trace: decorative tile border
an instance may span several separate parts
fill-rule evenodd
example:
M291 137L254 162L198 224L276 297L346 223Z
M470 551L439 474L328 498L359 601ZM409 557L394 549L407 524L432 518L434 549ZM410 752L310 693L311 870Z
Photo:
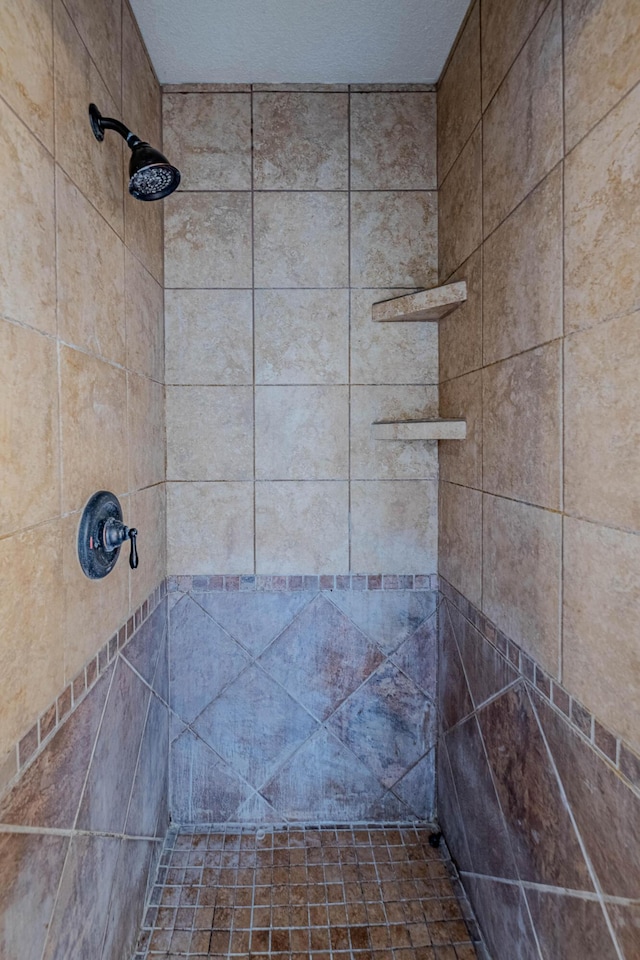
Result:
M411 574L407 575L387 574L302 575L219 575L168 576L167 581L167 592L245 591L280 592L350 590L354 591L377 590L386 590L435 591L439 589L439 577L435 574Z
M562 715L572 728L596 750L602 757L608 761L633 789L640 792L640 756L618 736L604 725L582 704L577 700L556 680L545 671L517 644L508 637L462 594L446 580L440 576L439 590L481 634L493 646L507 659L529 685L533 688Z

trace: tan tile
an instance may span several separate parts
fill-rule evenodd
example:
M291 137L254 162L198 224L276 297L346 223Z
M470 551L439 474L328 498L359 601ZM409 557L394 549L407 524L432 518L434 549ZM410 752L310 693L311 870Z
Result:
M135 199L128 194L128 167L127 169L124 190L125 239L127 247L142 262L158 283L162 284L164 276L164 202L142 202Z
M482 81L483 109L487 106L547 4L548 0L484 0L481 7L482 67Z
M349 394L347 386L294 386L286 387L267 386L256 388L256 478L263 480L307 480L348 479Z
M483 451L484 489L495 494L521 499L557 510L561 504L562 409L562 358L560 341L544 346L486 368L483 373Z
M126 362L128 368L136 372L162 382L164 378L164 331L163 308L163 289L135 256L125 250L125 304L127 357Z
M351 194L351 282L352 286L381 287L432 287L437 281L437 194L433 191L405 192L361 192Z
M63 686L63 658L61 654L64 642L64 600L60 582L60 556L62 529L62 521L56 520L34 530L0 540L0 589L3 599L3 695L0 710L0 757L4 755L31 726L38 716L59 693Z
M480 607L482 596L482 492L454 484L444 482L439 485L439 501L438 512L439 520L438 563L439 573L474 604Z
M604 319L614 317L638 308L640 301L640 280L637 268L637 209L640 202L640 140L637 123L640 106L640 87L636 87L574 150L565 161L565 332L571 332Z
M355 93L351 95L350 128L351 188L369 190L435 189L437 185L436 168L436 95L432 93Z
M181 387L167 387L167 479L175 480L253 480L253 391L251 387Z
M134 490L161 482L165 479L165 407L164 386L145 377L141 377L133 373L128 373L127 378L128 431L129 443L129 489Z
M443 418L462 419L466 420L466 439L461 441L451 440L440 441L438 447L441 479L477 488L482 486L482 375L480 371L476 371L442 384L440 390L439 416Z
M262 482L256 484L256 572L267 574L319 574L348 569L348 483L343 481L327 482Z
M127 516L124 521L138 530L138 547L141 562L136 570L129 570L130 611L134 611L143 602L166 575L166 485L162 483L136 492L127 498ZM129 546L127 544L119 561L128 570L128 562Z
M55 101L56 160L119 235L123 236L123 159L126 148L121 138L115 133L107 134L101 143L92 135L88 117L88 103L95 102L104 116L119 116L120 112L92 61L61 0L54 0L54 51L56 94Z
M56 173L58 335L66 342L80 347L96 355L121 364L125 364L124 269L124 243L59 167Z
M451 281L465 280L467 285L467 300L457 308L438 325L439 345L439 369L441 381L455 377L478 368L482 365L482 255L479 249L453 273Z
M640 312L602 324L567 338L565 344L565 509L568 513L640 531L640 424L638 420L640 405L640 382L638 376L638 358L640 354Z
M248 94L204 93L186 94L165 94L162 99L163 109L163 132L164 152L181 172L182 177L179 190L230 190L251 188L251 99Z
M122 53L122 0L65 0L65 4L75 26L116 103L120 103L121 91Z
M375 572L405 574L418 572L431 573L437 570L437 481L411 481L356 481L351 483L351 568L356 572Z
M165 295L166 377L167 383L197 384L251 384L253 379L252 368L252 291L220 290L166 290Z
M249 193L175 193L165 201L165 286L170 287L250 287L252 282L251 243L251 198Z
M439 193L438 217L439 225L439 274L443 281L448 280L453 271L474 252L482 240L482 129L478 125L441 186Z
M111 490L118 496L127 490L127 461L126 444L127 404L126 375L123 370L73 349L62 347L60 354L62 449L63 475L63 511L67 512L81 509L92 494L101 489Z
M638 536L565 517L564 529L563 683L571 693L590 708L602 722L624 737L636 748L640 747L640 672L637 649L637 625L640 606L640 540Z
M5 534L56 516L60 509L60 458L58 434L58 402L57 349L53 340L38 333L2 320L0 324L0 354L3 359L3 375L0 379L0 466L2 495L0 513L0 533Z
M2 53L0 57L0 81L5 99L29 128L45 145L49 150L53 151L53 44L51 7L40 0L6 0L0 12L0 33L3 38Z
M487 109L484 118L483 171L484 231L487 236L553 167L563 156L562 97L562 30L560 0L552 0L519 55L503 84Z
M479 1L472 8L438 90L438 177L441 182L458 156L481 116Z
M556 168L485 242L484 250L483 356L485 365L562 336L562 274L563 252L562 203L562 169Z
M137 24L130 10L128 3L123 2L123 25L122 44L123 48L122 81L123 120L140 138L149 142L158 149L162 149L162 113L161 92ZM156 204L141 203L142 208Z
M348 194L304 193L257 193L254 198L254 227L255 285L262 287L319 287L346 286L348 282Z
M437 387L419 386L352 386L351 391L351 479L389 480L438 478L438 450L436 441L385 441L374 439L372 425L374 421L382 419L418 419L422 417L437 417L438 401Z
M206 483L167 483L167 572L172 575L207 574L222 572L231 574L252 573L254 564L253 484L232 482ZM204 528L208 536L201 536Z
M347 290L259 290L255 296L255 350L256 382L264 384L335 384L349 382L349 294Z
M562 548L562 521L560 515L522 503L486 495L483 500L483 611L501 629L554 676L558 675L560 644L560 595Z
M3 170L0 212L0 311L6 317L28 323L45 332L55 333L55 230L54 207L54 171L51 157L4 103L0 102L0 163Z
M254 181L256 189L343 190L348 187L348 95L344 93L280 92L254 93L253 104Z

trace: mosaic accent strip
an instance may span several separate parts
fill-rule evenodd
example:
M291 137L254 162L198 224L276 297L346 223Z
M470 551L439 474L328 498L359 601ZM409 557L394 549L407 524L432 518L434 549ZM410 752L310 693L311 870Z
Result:
M379 574L309 575L226 575L221 574L208 576L197 575L191 576L168 576L167 581L167 592L250 591L281 592L350 590L354 591L377 590L430 590L434 591L439 589L439 579L437 574L415 574L411 575Z

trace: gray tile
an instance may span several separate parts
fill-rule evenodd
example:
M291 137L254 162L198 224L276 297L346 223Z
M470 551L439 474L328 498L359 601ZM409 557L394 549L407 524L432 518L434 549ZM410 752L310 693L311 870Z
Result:
M258 656L262 651L293 619L311 599L313 595L305 592L295 593L248 593L211 592L198 595L198 601L216 622L220 624L226 631L254 656Z
M439 656L438 660L439 682L439 701L443 730L449 728L473 711L473 705L454 634L451 616L452 606L445 601L439 609Z
M391 656L393 663L401 669L419 688L423 692L435 700L436 694L438 637L437 628L437 618L435 614L422 623L418 628Z
M436 756L436 749L432 748L401 780L394 785L394 791L406 804L413 814L424 820L433 821L436 816L436 798L435 794L436 776L435 760Z
M365 591L361 592L341 591L333 596L334 603L369 637L388 655L409 637L423 621L436 611L437 594L427 591Z
M204 743L189 731L185 731L171 746L171 819L179 823L218 823L234 817L236 811L252 793L251 788L242 782L224 762Z
M453 604L449 610L459 653L473 700L477 707L517 679L518 674L511 664L503 658L461 614Z
M103 960L110 960L130 957L134 951L144 910L147 881L154 847L160 845L154 841L124 839L121 844L113 882L107 922L101 956Z
M524 897L519 886L502 883L486 878L464 878L464 882L469 891L470 899L494 960L538 960L539 956Z
M154 837L167 785L169 731L169 715L167 707L153 695L150 701L145 728L142 740L125 829L125 833L133 836Z
M153 680L167 625L167 618L166 601L163 600L156 608L152 614L136 632L123 651L123 655L137 672L150 684Z
M526 896L543 957L548 960L561 955L564 960L582 960L586 957L596 957L600 960L617 960L619 954L615 947L608 929L602 906L599 902L533 889L526 889Z

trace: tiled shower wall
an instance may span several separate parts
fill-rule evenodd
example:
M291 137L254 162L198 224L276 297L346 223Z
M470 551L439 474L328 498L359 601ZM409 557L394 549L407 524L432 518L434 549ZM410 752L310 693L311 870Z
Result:
M528 670L527 676L555 704L553 708L522 687L513 671L490 655L500 681L473 679L481 664L465 664L471 701L459 665L445 657L445 681L468 699L459 720L508 682L517 686L444 736L470 849L467 856L454 807L445 820L454 855L474 873L501 878L470 881L469 891L497 957L637 956L640 950L637 921L638 806L640 725L637 625L640 608L639 330L636 214L640 197L638 121L640 40L636 7L622 0L541 0L531 3L480 0L472 6L438 91L438 136L440 280L467 278L470 299L440 325L440 414L466 417L469 430L466 442L440 444L440 574L460 592L464 617L452 623L459 644L481 660L484 641L464 622L486 616ZM626 840L611 856L618 879L594 841L602 821ZM607 914L597 902L598 895L635 899L636 905L606 903ZM560 887L591 892L563 899ZM479 813L470 794L474 789L486 800ZM450 793L443 777L440 794L444 812ZM549 787L545 797L535 793L540 782ZM506 928L521 932L518 946ZM476 842L484 830L492 845ZM532 939L529 912L540 944ZM522 880L523 895L510 883Z

